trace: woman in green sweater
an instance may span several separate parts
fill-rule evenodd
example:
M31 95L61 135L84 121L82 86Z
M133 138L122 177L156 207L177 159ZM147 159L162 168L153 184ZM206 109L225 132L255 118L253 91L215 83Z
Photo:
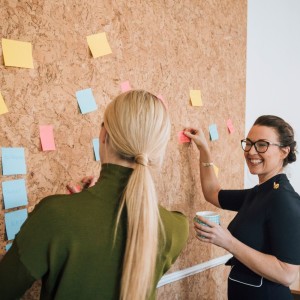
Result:
M38 279L42 279L41 299L87 300L92 299L113 299L132 300L155 299L156 286L159 280L174 262L185 245L188 235L188 222L185 216L177 212L171 212L158 205L154 184L151 176L150 169L161 164L170 134L170 123L168 114L163 104L156 96L141 90L125 92L115 98L106 109L100 135L100 154L102 165L99 179L95 185L78 193L67 195L54 195L43 199L29 216L16 237L12 246L0 263L0 296L2 300L19 298Z

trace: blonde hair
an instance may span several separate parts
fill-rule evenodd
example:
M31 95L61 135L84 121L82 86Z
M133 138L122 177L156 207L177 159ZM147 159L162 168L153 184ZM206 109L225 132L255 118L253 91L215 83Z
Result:
M117 218L116 229L123 209L126 205L127 213L127 235L125 255L123 259L123 267L121 285L120 300L140 300L147 299L150 295L153 284L158 247L159 232L163 233L154 183L148 167L161 165L170 133L170 123L167 111L162 102L155 96L143 90L133 90L117 96L108 106L104 115L104 125L109 135L109 141L114 150L123 158L131 161L135 161L136 165L130 177L121 202Z

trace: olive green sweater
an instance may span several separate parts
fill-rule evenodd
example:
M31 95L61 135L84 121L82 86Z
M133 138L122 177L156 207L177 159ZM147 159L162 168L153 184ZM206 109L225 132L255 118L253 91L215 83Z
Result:
M114 226L121 196L132 172L132 169L106 163L102 168L99 180L95 186L76 194L68 195L56 195L45 198L38 204L23 225L12 246L0 263L0 296L1 300L14 299L22 296L35 280L42 278L41 299L73 300L78 299L86 300L105 299L118 299L120 291L120 282L126 239L126 212L122 213L114 248L113 246ZM188 222L185 216L177 212L172 212L160 207L160 215L165 228L166 236L166 242L160 246L157 262L156 270L151 299L155 299L156 285L162 276L174 262L185 245L188 237Z

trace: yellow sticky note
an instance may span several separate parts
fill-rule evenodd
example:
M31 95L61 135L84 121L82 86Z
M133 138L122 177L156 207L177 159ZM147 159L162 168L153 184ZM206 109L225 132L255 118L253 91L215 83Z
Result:
M218 177L219 171L218 167L214 165L213 164L214 171L217 177Z
M190 98L193 106L202 106L201 92L200 90L190 90Z
M28 42L25 42L7 39L2 38L2 45L4 61L5 66L19 67L24 68L34 68L33 66L32 51L32 44Z
M87 36L87 41L90 49L94 58L95 58L106 55L112 53L111 49L107 40L106 33L104 32L102 33L100 33L92 35Z
M8 112L8 110L3 98L1 92L0 93L0 115Z

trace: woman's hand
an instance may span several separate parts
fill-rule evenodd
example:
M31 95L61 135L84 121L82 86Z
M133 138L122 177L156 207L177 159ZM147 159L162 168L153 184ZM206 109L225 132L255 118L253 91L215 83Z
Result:
M196 216L200 221L208 225L209 226L198 224L200 223L194 222L194 228L196 232L196 236L200 241L208 243L211 243L224 249L230 252L230 247L234 238L228 230L220 225L210 221L205 218L201 216Z
M79 185L78 185L71 183L67 184L67 188L70 193L70 194L77 193L81 192L83 189L86 189L90 187L94 186L97 181L97 179L93 176L86 176L81 180L81 184Z
M182 132L188 137L191 138L198 148L199 150L202 149L208 149L209 147L206 139L202 130L203 129L187 128Z

